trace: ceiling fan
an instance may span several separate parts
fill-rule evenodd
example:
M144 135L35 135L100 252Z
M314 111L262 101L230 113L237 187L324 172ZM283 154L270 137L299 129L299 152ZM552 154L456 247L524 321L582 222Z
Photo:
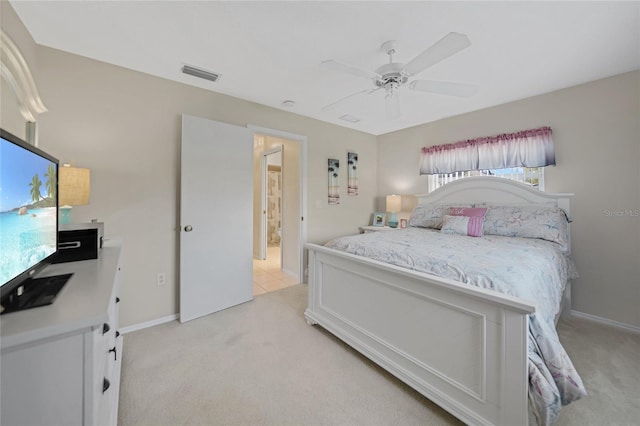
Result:
M451 32L406 64L393 62L393 55L396 51L397 41L387 41L380 47L389 57L389 63L382 66L372 72L332 60L326 60L321 63L322 67L336 71L370 79L374 82L374 87L356 92L323 107L322 110L331 110L339 105L360 95L373 93L385 89L385 98L386 114L388 119L394 119L401 115L398 91L402 87L406 85L410 90L462 97L469 97L476 93L478 88L476 85L441 81L421 80L415 80L408 82L411 77L421 72L471 45L467 35Z

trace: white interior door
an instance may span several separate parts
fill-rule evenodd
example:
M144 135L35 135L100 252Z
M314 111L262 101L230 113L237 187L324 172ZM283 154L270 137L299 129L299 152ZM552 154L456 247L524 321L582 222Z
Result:
M246 128L187 115L182 115L180 235L180 321L184 322L251 300L253 296L252 274L253 148L252 133Z

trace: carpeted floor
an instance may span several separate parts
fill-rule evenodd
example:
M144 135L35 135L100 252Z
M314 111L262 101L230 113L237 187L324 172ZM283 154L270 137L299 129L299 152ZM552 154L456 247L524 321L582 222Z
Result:
M366 359L321 328L308 326L302 316L307 302L307 285L302 284L258 296L253 301L183 324L172 322L125 335L119 410L119 425L459 425L459 421ZM640 336L572 317L559 324L560 337L585 382L589 396L565 408L560 417L559 425L640 425Z

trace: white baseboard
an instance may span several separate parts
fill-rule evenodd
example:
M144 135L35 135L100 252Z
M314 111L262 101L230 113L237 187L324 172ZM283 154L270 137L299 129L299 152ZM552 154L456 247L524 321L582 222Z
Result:
M640 327L616 321L604 318L590 314L579 312L580 311L571 310L571 315L581 318L600 323L623 329L640 334Z
M153 320L142 323L135 324L127 327L119 328L120 333L123 334L140 330L154 326L177 320L179 317L178 313L173 315L171 315Z
M640 334L640 327L612 320L574 310L571 310L571 315L581 318L600 323L623 329ZM142 323L136 324L119 329L119 331L123 334L140 330L173 321L179 318L179 314L175 314Z

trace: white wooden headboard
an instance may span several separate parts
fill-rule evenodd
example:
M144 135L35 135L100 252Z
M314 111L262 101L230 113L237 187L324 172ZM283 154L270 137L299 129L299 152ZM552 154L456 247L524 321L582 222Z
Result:
M565 211L569 219L571 218L570 199L574 194L570 193L546 193L517 182L508 179L490 176L467 177L449 183L428 194L415 194L419 204L466 203L524 204L544 204L557 206Z

